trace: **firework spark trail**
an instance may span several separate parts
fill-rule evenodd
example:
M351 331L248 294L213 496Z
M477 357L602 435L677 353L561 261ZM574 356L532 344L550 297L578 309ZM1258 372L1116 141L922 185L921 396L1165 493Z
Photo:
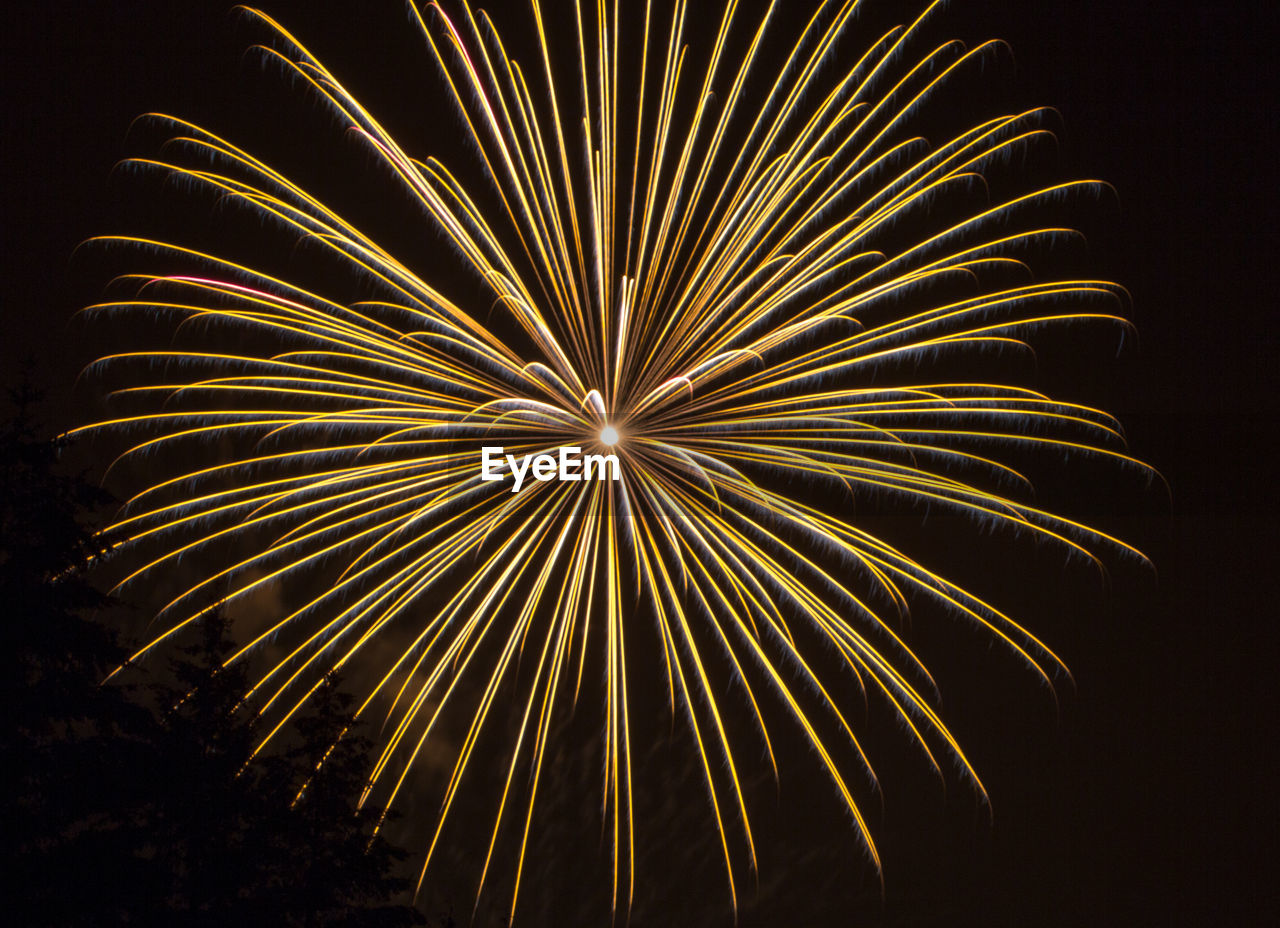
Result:
M618 4L577 5L574 81L566 81L539 0L530 1L538 68L528 73L510 57L495 25L463 4L412 9L484 174L483 189L471 188L437 158L413 159L296 38L260 11L284 48L262 50L321 95L435 225L529 343L526 350L448 297L286 175L204 128L162 115L192 161L137 160L239 202L331 255L362 280L370 299L349 307L250 267L166 242L112 237L199 272L137 277L137 296L90 309L249 332L271 348L256 354L173 349L110 355L99 366L134 366L150 381L122 392L162 399L159 408L85 427L144 436L123 456L173 460L193 444L237 439L250 451L160 479L130 500L111 532L120 546L163 545L121 584L139 583L182 561L206 563L205 575L159 610L163 629L135 658L206 615L289 578L325 569L328 584L229 658L246 661L285 631L298 642L257 678L246 700L270 720L264 748L329 672L363 660L391 629L409 638L361 703L361 715L386 705L385 735L363 801L395 802L424 748L451 711L468 720L422 869L424 876L476 756L476 745L528 648L533 661L480 875L479 898L503 833L520 832L510 911L515 912L544 761L555 721L586 692L588 654L601 655L604 722L602 809L611 836L614 908L630 906L636 883L628 679L651 670L630 665L630 600L647 601L671 708L693 735L735 908L740 881L734 835L757 863L749 812L715 677L725 667L744 692L775 775L778 764L762 706L775 703L801 728L879 866L869 829L838 756L850 747L871 771L862 745L803 642L815 635L900 718L935 770L941 747L982 785L932 704L933 679L892 626L913 598L929 598L993 635L1048 681L1062 662L1017 622L856 525L787 494L789 481L923 502L1050 540L1096 561L1100 549L1138 554L1119 540L990 487L1030 487L1001 450L1056 449L1133 466L1110 415L1010 385L953 382L871 386L871 374L1023 342L1028 333L1075 321L1123 323L1121 287L1097 280L1028 281L1026 254L1074 232L1033 218L1065 194L1098 188L1096 180L1057 184L991 203L982 173L1047 137L1037 110L991 118L933 146L908 134L912 116L995 48L947 42L920 53L923 26L937 5L847 57L856 3L824 4L804 25L761 100L752 98L777 4L743 30L735 1L725 5L700 74L688 58L689 5L676 0L667 21L646 5L639 50L626 55ZM518 455L574 444L600 450L606 428L623 467L618 484L535 484L516 496L480 479L474 448L497 434ZM981 204L957 222L935 219L938 201ZM633 127L618 98L633 66L637 104ZM921 231L905 248L883 244L905 226ZM447 596L434 615L421 609L424 595Z

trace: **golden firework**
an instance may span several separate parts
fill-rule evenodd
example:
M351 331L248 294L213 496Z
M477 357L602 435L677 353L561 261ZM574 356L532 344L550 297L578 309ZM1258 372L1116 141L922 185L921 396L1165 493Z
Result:
M203 617L301 577L308 594L229 659L274 653L245 698L267 721L265 747L331 671L358 666L373 679L359 713L385 713L384 734L363 800L391 806L447 714L466 719L423 866L425 875L494 709L514 704L517 719L481 871L481 888L503 834L520 847L510 906L514 914L545 759L556 722L581 697L603 702L603 805L612 851L614 908L633 899L635 846L629 680L657 674L695 741L735 907L741 876L731 846L741 840L755 869L751 819L725 717L724 676L741 690L776 771L764 704L778 707L802 731L875 858L874 842L838 754L867 757L811 654L815 640L898 716L934 766L941 749L979 780L932 704L930 676L894 628L909 601L927 597L982 628L1048 680L1061 661L1027 629L854 522L847 501L869 494L938 507L1047 539L1093 559L1100 548L1138 553L1113 537L1017 499L1026 483L1005 452L1038 448L1133 464L1109 415L1013 386L920 375L996 347L1021 346L1029 332L1091 319L1121 326L1122 288L1101 280L1032 278L1029 255L1072 232L1037 219L1066 194L1099 188L1086 179L993 198L983 176L1047 137L1039 109L989 118L931 145L913 133L915 118L996 46L921 45L934 6L849 55L855 3L821 3L779 60L765 50L778 4L746 28L729 0L698 65L689 60L690 4L623 17L617 2L576 5L572 55L556 50L540 2L531 0L533 66L517 64L490 20L462 3L413 11L476 159L479 180L466 181L435 157L413 158L299 41L261 12L284 48L267 51L330 106L444 235L452 258L489 292L490 306L463 305L280 171L204 128L164 115L185 157L134 162L217 192L342 263L369 295L353 306L241 263L163 241L115 237L192 272L139 275L135 295L93 311L158 316L201 335L202 346L111 355L99 365L131 365L146 381L122 392L155 398L145 411L86 427L143 434L124 457L176 468L130 499L111 532L121 546L151 553L122 586L189 564L201 574L160 610L161 630L139 656ZM616 479L493 479L480 451L496 445L496 473L565 448L617 462ZM638 667L629 655L637 635L655 635L662 664Z

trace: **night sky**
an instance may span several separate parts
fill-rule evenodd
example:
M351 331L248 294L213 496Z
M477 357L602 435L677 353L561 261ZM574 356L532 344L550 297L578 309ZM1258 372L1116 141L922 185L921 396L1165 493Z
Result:
M1006 577L992 588L1070 665L1078 689L1064 688L1059 709L1013 661L987 660L943 685L944 709L992 794L994 824L968 792L906 771L874 828L886 857L885 903L830 887L863 866L847 841L810 855L804 835L828 837L818 825L800 824L763 867L759 907L745 911L742 924L828 924L1061 926L1263 924L1275 917L1276 772L1271 750L1275 707L1274 432L1280 405L1276 388L1275 263L1280 250L1275 194L1274 29L1252 13L1102 0L1044 5L997 0L950 5L945 30L969 40L1000 36L1012 45L1015 61L991 76L1007 100L1056 106L1063 120L1055 177L1100 177L1117 187L1118 201L1100 201L1088 224L1089 272L1130 289L1139 341L1046 354L1041 382L1065 399L1101 405L1124 423L1131 453L1156 467L1172 487L1172 502L1160 487L1061 488L1072 516L1101 525L1150 554L1157 572L1117 564L1108 588L1063 569L1067 598L1049 607L1028 588L1035 573ZM180 212L184 198L172 193L135 204L136 184L111 168L123 156L155 153L153 138L128 127L141 112L159 110L187 117L256 151L279 146L253 95L281 82L242 53L261 34L229 14L227 2L148 2L26 5L9 14L3 39L7 105L4 143L5 333L0 353L6 384L28 359L48 396L51 427L80 424L97 410L92 394L71 389L77 373L99 350L70 316L102 293L105 282L92 257L71 255L89 235L144 229L165 205ZM287 0L262 6L299 35L392 129L413 123L417 96L434 90L432 67L398 0L370 4L358 20L340 4ZM304 101L297 118L325 132L328 118ZM710 912L723 910L722 884L712 881ZM703 924L699 916L672 911L670 924ZM829 892L843 900L826 911L812 900Z

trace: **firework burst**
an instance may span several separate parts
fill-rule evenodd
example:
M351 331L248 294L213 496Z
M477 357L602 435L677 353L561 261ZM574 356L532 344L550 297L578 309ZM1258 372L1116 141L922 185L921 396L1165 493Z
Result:
M995 116L931 145L914 135L913 120L996 48L921 44L930 13L851 48L855 3L823 3L809 20L778 28L776 3L748 24L731 1L706 36L704 60L691 61L687 2L624 17L615 3L577 4L570 38L557 46L542 3L529 2L531 60L519 65L488 18L460 3L412 9L474 157L476 180L409 154L301 43L262 12L279 46L265 51L324 101L438 231L489 302L464 306L282 172L200 126L161 115L176 137L175 158L134 162L242 205L346 268L368 297L350 305L264 271L169 242L117 237L180 272L138 275L131 298L91 308L96 313L160 317L201 344L113 355L97 364L128 369L145 410L88 427L139 436L124 458L145 460L151 483L129 501L111 532L120 547L147 553L121 586L192 568L201 574L163 607L150 651L204 616L285 586L308 591L230 659L270 655L244 703L265 718L265 748L331 671L357 667L372 681L359 712L383 717L383 738L363 801L393 806L448 717L464 719L422 869L425 874L493 718L516 714L480 873L482 888L501 840L518 848L510 904L514 913L547 753L560 719L584 698L602 706L603 806L617 908L634 897L636 847L629 692L638 677L661 679L671 710L693 737L733 902L756 854L728 713L746 713L776 772L768 719L790 718L877 857L844 755L871 769L851 722L814 658L822 650L895 714L935 768L944 753L979 780L934 707L931 678L896 630L910 600L931 600L995 638L1048 682L1062 663L1020 624L852 521L852 501L869 496L940 508L1048 540L1087 558L1129 546L1094 529L1030 505L1011 456L1038 449L1133 464L1109 415L1016 386L955 381L952 360L1022 346L1029 333L1087 319L1121 326L1122 289L1103 280L1035 280L1028 264L1042 246L1074 234L1038 220L1047 205L1100 184L1081 180L994 198L982 178L1047 138L1041 110ZM516 461L566 448L616 461L617 479L587 481L486 479L481 450L494 445ZM763 51L773 28L795 31L781 58ZM635 663L638 636L655 639L655 665Z

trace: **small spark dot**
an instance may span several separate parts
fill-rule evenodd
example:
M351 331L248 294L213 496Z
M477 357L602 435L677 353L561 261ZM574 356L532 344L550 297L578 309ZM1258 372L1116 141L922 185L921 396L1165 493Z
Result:
M619 435L616 429L612 426L608 424L601 432L599 437L601 442L607 446L615 446L619 440Z

